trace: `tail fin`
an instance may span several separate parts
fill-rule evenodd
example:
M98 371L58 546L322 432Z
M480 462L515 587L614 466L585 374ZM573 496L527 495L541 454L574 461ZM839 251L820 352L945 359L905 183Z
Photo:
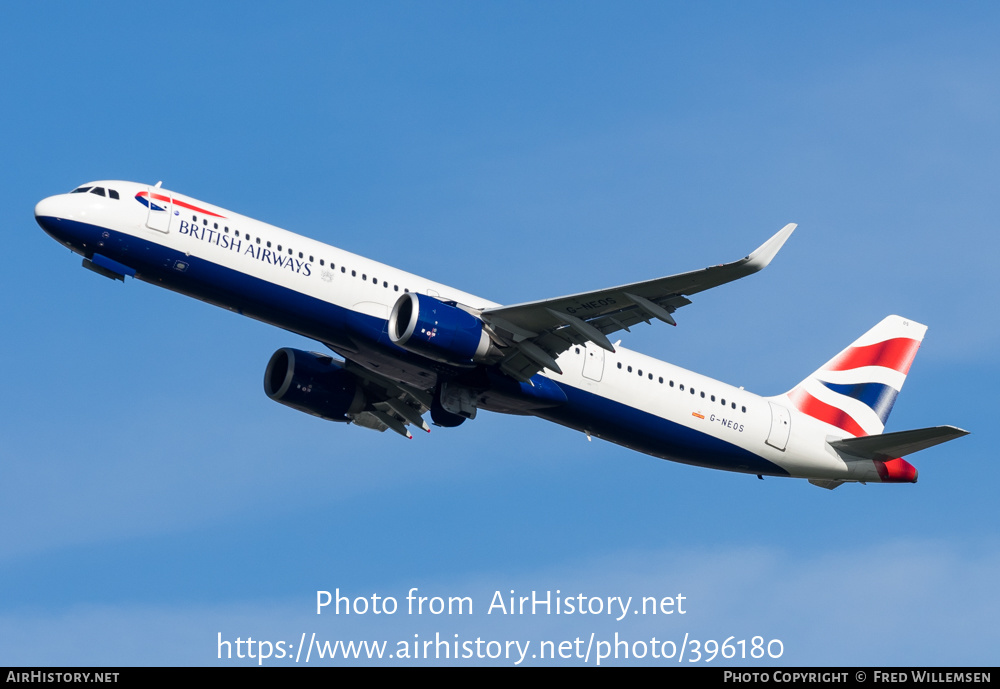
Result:
M882 433L887 419L926 331L926 326L895 316L889 316L859 338L848 347L786 394L793 406L801 412L838 428L854 436L876 435Z

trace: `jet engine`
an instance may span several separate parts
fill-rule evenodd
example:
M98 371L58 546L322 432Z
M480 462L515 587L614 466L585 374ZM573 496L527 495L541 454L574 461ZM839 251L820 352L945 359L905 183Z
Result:
M264 389L269 398L297 410L328 420L342 422L352 421L347 415L360 413L365 407L365 396L357 378L341 366L331 357L316 353L289 348L282 348L275 352L269 360L264 377Z
M391 312L388 324L389 336L393 343L407 350L443 363L464 366L486 361L498 353L480 319L451 302L445 302L430 296L410 292L400 296Z

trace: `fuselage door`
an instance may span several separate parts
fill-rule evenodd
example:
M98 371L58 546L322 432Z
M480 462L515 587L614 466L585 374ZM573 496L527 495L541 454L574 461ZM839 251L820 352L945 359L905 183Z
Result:
M781 406L773 402L769 402L771 413L771 428L766 443L777 449L784 451L786 447L790 431L790 414L787 408Z
M600 381L602 377L603 373L605 357L605 350L592 342L588 342L582 352L584 356L583 373L584 377L596 381Z
M150 229L165 233L169 232L171 220L173 214L172 203L172 199L170 192L156 187L149 187L145 196L145 201L148 206L148 213L146 225Z

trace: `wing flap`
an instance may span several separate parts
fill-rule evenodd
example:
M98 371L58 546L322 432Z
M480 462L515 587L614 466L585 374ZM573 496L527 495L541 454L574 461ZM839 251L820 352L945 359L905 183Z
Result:
M414 388L376 373L347 358L343 367L361 380L368 403L364 409L353 416L352 421L357 425L379 431L391 430L407 438L412 437L406 426L413 425L429 433L431 429L421 416L431 408L432 400L428 393Z

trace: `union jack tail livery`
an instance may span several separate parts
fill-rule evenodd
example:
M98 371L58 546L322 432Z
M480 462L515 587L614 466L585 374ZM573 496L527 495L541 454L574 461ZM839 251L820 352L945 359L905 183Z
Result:
M900 390L927 329L924 325L893 315L886 318L787 393L787 397L798 411L856 437L881 434Z

